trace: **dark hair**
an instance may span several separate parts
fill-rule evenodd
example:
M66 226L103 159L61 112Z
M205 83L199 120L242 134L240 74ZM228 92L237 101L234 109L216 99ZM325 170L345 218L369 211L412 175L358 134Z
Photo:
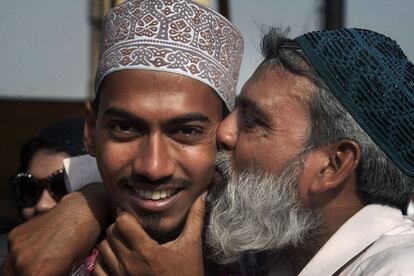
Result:
M22 172L27 172L29 166L32 159L35 154L41 150L47 150L53 153L65 152L65 153L69 154L64 148L56 144L51 143L40 139L33 139L28 141L22 146L22 147L20 151L20 166L19 171Z
M306 146L314 147L334 143L343 139L350 139L358 143L361 148L361 161L357 169L358 187L360 193L366 204L376 203L396 207L406 214L408 204L413 190L414 178L407 175L400 170L371 139L330 91L324 81L315 71L296 41L286 37L287 33L275 28L269 28L263 38L261 48L265 59L260 66L262 71L274 66L280 67L294 74L305 76L315 84L316 90L309 102L309 109L312 127Z
M20 161L19 172L26 172L34 155L41 150L47 150L53 153L63 152L68 154L70 156L78 156L86 153L83 143L83 132L84 118L69 118L53 124L41 130L39 134L34 138L26 142L20 149Z
M97 114L99 106L100 98L100 92L98 89L98 92L97 92L92 104L92 112L95 112L93 113Z

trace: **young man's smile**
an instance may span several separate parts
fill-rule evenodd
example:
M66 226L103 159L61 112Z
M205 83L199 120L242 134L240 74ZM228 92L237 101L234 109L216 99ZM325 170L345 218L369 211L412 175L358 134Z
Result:
M120 189L122 189L126 196L130 198L135 205L136 211L138 214L142 211L150 213L159 213L166 212L186 191L186 189L191 188L192 184L191 181L184 179L174 179L172 178L166 181L160 181L151 183L147 180L140 178L144 181L134 181L134 179L129 179L123 178L119 181Z
M88 130L90 145L89 152L97 157L98 165L106 187L111 196L114 210L119 206L135 215L147 231L154 236L160 236L179 231L193 202L211 183L214 173L214 160L216 153L216 131L222 118L223 103L210 87L194 79L172 73L137 70L127 70L113 73L106 77L101 87L101 96L95 116L88 121Z

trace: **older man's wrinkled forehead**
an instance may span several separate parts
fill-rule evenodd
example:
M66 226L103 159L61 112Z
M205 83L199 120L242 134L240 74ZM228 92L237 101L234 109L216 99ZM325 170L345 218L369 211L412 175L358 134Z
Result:
M253 94L255 99L262 98L267 98L271 100L276 100L280 97L288 94L291 99L296 101L307 108L307 106L316 91L316 86L309 77L300 75L293 73L279 65L271 65L263 64L256 69L251 78L247 81L242 90L241 96L239 98L243 96L243 94L249 91ZM261 82L266 82L266 89L259 90L253 87L254 86Z
M127 0L109 12L104 21L103 36L99 62L95 82L95 91L97 92L104 78L115 71L135 69L168 72L187 76L204 83L211 87L224 102L229 110L233 108L235 97L235 92L243 51L243 41L239 32L229 21L213 10L190 0Z

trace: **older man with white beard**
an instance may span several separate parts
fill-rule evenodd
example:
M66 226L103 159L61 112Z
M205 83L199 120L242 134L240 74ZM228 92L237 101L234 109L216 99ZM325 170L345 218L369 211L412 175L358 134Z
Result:
M297 158L288 161L288 163L280 174L273 174L252 168L244 170L239 174L232 169L230 156L224 152L219 152L217 158L217 165L222 171L226 184L216 186L210 197L214 198L210 215L210 224L207 231L206 241L210 248L212 257L219 263L232 263L240 260L244 253L265 251L290 246L299 246L309 241L309 239L321 223L319 215L305 208L296 197L296 181L303 171L303 159L306 152L300 153Z
M414 268L414 232L413 221L405 216L413 187L414 163L414 67L396 43L389 38L371 31L356 29L310 32L291 41L272 29L263 39L262 48L265 59L243 88L235 110L221 124L217 137L228 151L219 155L217 165L223 173L226 185L217 185L213 195L212 208L205 242L211 247L213 257L220 263L231 263L241 259L244 253L267 252L266 264L260 267L272 275L412 275Z

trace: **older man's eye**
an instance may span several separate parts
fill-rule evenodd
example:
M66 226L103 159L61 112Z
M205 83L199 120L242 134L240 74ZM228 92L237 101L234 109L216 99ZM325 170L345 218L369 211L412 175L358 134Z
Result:
M239 122L241 129L245 129L248 130L253 128L257 126L258 124L256 118L248 114L241 114L241 115L239 118Z
M243 132L247 134L252 135L256 138L261 137L267 137L271 129L268 123L266 122L261 118L252 114L246 113L241 115L239 118L239 126L240 132Z

